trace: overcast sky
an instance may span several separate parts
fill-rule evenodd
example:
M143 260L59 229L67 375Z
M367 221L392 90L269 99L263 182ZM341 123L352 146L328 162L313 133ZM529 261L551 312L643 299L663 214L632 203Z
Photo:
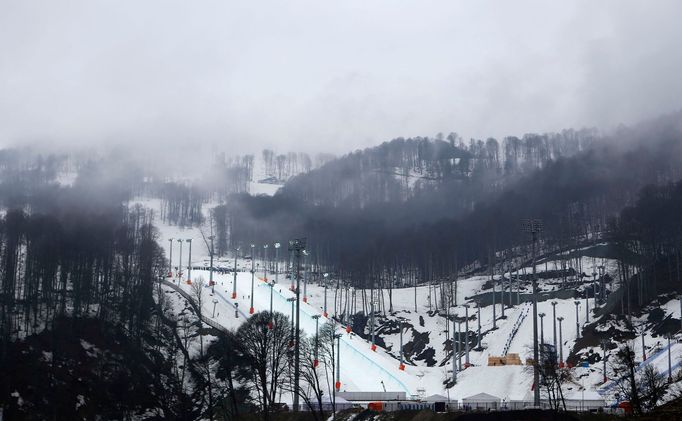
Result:
M258 1L52 1L0 0L0 145L26 144L37 141L54 145L149 144L181 145L193 142L225 150L257 152L264 147L341 153L390 139L455 131L465 139L594 126L607 128L682 108L682 1L428 1L372 0Z

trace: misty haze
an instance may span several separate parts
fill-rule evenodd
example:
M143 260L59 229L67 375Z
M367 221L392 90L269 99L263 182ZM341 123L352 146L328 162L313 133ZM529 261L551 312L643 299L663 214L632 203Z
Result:
M53 2L0 0L0 420L509 420L682 419L682 3L675 1L387 1L75 1Z

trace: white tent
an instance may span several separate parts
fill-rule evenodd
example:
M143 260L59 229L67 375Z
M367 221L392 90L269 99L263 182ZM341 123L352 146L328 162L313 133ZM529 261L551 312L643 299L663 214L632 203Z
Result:
M485 393L480 393L464 398L462 400L463 407L466 409L498 409L500 405L501 399L499 397Z
M602 408L606 405L606 401L600 394L593 390L577 390L569 393L564 396L565 405L567 410L572 411L587 411Z
M446 397L438 394L435 394L423 399L427 402L449 402L449 398Z

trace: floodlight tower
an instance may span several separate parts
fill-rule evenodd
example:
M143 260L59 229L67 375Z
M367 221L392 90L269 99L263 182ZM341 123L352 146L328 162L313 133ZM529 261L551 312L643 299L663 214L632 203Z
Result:
M456 384L457 378L457 370L461 367L460 362L459 354L460 350L460 334L459 323L457 319L458 315L455 313L453 317L453 353L453 380Z
M607 353L606 355L607 346L609 342L607 339L602 339L601 341L603 357L603 383L607 383L607 374L606 367Z
M336 370L336 374L335 391L339 391L341 386L340 377L340 340L342 336L342 334L334 334L334 339L336 339L337 345L337 356L336 361L337 365Z
M212 289L212 293L214 293L214 288L213 273L214 245L214 241L213 243L215 236L211 235L207 238L211 241L209 253L210 257L209 279L209 284L211 285Z
M269 329L273 329L274 323L273 302L273 298L274 282L267 282L267 284L270 288L270 307L269 311L270 317L270 321L268 324Z
M534 380L534 406L540 407L540 392L538 359L538 355L537 308L537 290L536 267L536 244L539 235L543 228L543 224L541 220L537 219L526 219L522 221L522 230L531 235L532 251L532 262L533 266L532 277L532 286L533 292L532 296L533 308L533 346L534 364L533 368Z
M236 246L238 247L235 247L234 267L233 288L232 299L236 299L237 297L237 292L236 294L237 286L237 261L238 253L240 249L240 246Z
M576 309L575 313L576 315L576 338L579 339L580 337L580 333L579 314L579 308L580 302L577 300L574 301L574 302Z
M286 300L291 303L291 332L290 339L289 344L290 342L290 347L293 346L293 342L295 325L295 305L296 299L295 297L291 297Z
M327 306L327 296L328 282L328 278L329 274L328 273L324 273L323 275L324 279L324 306L323 315L325 318L328 317Z
M212 318L216 317L215 316L215 312L216 306L218 302L219 301L215 298L212 300L213 304L213 309Z
M316 330L315 337L314 358L313 364L313 368L316 368L319 364L318 356L319 336L319 321L320 315L318 314L314 314L316 315L311 316L315 321L315 332Z
M274 242L275 252L275 278L274 283L278 283L279 263L279 249L282 245L278 242L276 242L275 244Z
M672 377L671 353L671 342L672 334L668 332L667 336L668 346L667 352L668 360L668 383L671 384L673 380Z
M470 364L469 351L469 328L468 324L469 320L469 315L468 311L470 306L466 303L463 307L465 308L465 368L468 368Z
M585 288L585 308L586 320L586 324L588 324L590 320L589 315L589 289L587 288Z
M553 343L555 351L556 353L557 347L557 327L556 323L557 319L556 312L556 305L558 304L555 300L550 303L552 304L553 318Z
M168 277L171 278L173 277L172 264L172 259L173 241L174 239L173 238L169 238L170 247L169 256L169 266Z
M604 265L600 265L596 268L598 269L600 278L599 277L600 293L600 303L604 303L606 299L606 292L604 276L605 276L605 267Z
M308 263L308 259L309 253L306 249L302 251L303 257L303 302L307 304L307 284L308 272L306 264Z
M403 341L404 319L405 318L401 317L399 318L400 334L400 359L399 370L404 371L405 367L404 362ZM453 360L453 365L454 363L454 358Z
M294 410L298 411L299 396L300 362L300 281L301 257L306 247L306 238L289 240L289 250L293 251L296 259L296 269L295 273L296 283L295 293L296 303L296 320L295 338L294 379Z
M182 249L183 239L177 239L176 241L179 243L180 247L180 252L178 270L178 281L180 282L182 278Z
M370 314L371 326L371 349L372 351L376 351L375 337L375 307L374 309L375 300L373 294L373 288L372 291L370 299L371 300L370 304L370 308L371 316Z
M263 263L264 277L264 281L267 282L267 275L268 269L267 271L268 259L268 249L269 245L264 243L263 247L264 251Z
M562 331L562 321L565 319L561 316L560 316L556 319L559 323L559 366L563 368L563 350Z
M251 285L250 304L250 308L249 313L252 314L255 312L254 307L254 289L255 273L255 269L254 265L255 259L254 253L255 249L255 244L250 244L251 250L251 263L252 261L251 270Z
M480 311L481 309L480 302L476 301L477 319L477 351L481 351L482 350L481 339L481 316Z
M188 243L189 243L189 248L188 267L188 275L187 279L188 283L191 283L191 270L192 260L191 262L192 256L192 239L188 239L184 240Z
M453 318L453 322L452 345L452 350L453 354L452 361L452 367L453 383L456 384L457 382L457 371L458 369L457 364L458 350L458 346L456 346L455 338L456 330L456 319L457 315L455 314ZM459 340L459 338L456 339Z

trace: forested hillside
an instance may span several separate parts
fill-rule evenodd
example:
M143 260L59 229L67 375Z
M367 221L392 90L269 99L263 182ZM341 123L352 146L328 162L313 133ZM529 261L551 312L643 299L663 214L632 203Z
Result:
M253 242L266 242L304 236L316 247L315 258L320 264L352 276L356 283L369 278L383 278L409 273L421 280L452 276L456 269L477 261L486 262L494 251L517 248L528 243L520 230L521 218L543 218L545 225L544 240L548 247L560 247L607 235L609 223L625 206L634 204L642 187L676 182L681 176L682 132L678 113L597 138L590 132L565 131L563 136L526 136L517 149L515 137L505 139L503 152L495 155L494 141L488 149L476 141L466 148L453 142L422 140L398 140L335 160L309 174L295 178L275 197L235 196L223 206L217 208L214 214L232 246ZM410 189L400 188L402 176L396 176L396 171L420 173L433 180L421 180Z

